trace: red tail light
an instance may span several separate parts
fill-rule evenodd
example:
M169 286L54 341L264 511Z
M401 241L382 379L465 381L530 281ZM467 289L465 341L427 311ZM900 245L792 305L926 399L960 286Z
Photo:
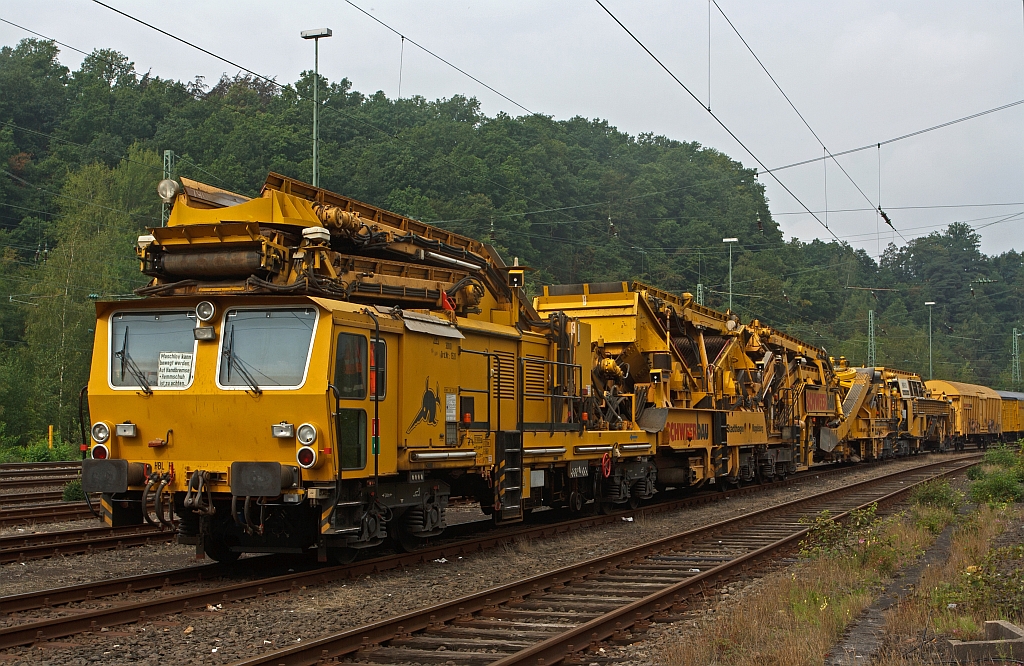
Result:
M103 460L109 458L109 452L106 446L100 444L93 447L91 453L93 459Z
M300 467L308 469L316 465L317 457L315 450L310 447L301 447L296 454L296 459Z

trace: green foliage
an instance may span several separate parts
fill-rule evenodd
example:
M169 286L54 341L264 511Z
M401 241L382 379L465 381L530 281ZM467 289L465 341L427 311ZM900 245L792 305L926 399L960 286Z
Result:
M1024 265L1016 251L990 258L980 252L980 237L965 223L888 248L880 262L842 242L785 240L754 172L716 149L652 134L629 135L599 119L482 114L478 100L459 95L432 101L416 97L397 100L358 92L344 79L321 82L321 179L323 187L492 243L502 255L536 267L527 289L543 284L639 279L676 293L706 286L709 306L725 309L729 260L722 236L739 237L733 258L736 311L745 319L758 318L860 365L866 360L866 310L874 309L880 330L878 362L920 372L927 371L928 311L916 295L923 289L936 301L934 355L937 376L1008 387L1009 326L993 328L992 321L1013 321L1024 308ZM257 195L268 170L307 180L311 172L309 133L312 72L281 89L249 76L223 77L210 87L200 78L185 83L142 74L119 52L98 49L73 72L60 63L56 44L30 39L0 51L0 179L0 293L10 296L0 316L0 418L22 445L50 422L67 438L77 434L77 395L88 374L92 329L92 293L105 298L128 295L143 282L133 252L136 235L159 222L159 202L154 193L164 149L176 152L178 174L248 195ZM849 287L885 286L895 291L873 292ZM998 280L998 290L986 289L978 279Z
M940 609L949 608L980 611L991 617L1016 618L1024 613L1024 544L991 549L978 565L969 566L961 572L958 579L948 582L933 592L932 603Z
M969 492L970 501L980 503L997 504L1020 501L1024 496L1024 455L1019 445L999 446L986 452L981 465L974 466L968 470L968 477L972 482Z
M1021 457L1020 447L1016 446L1001 445L988 450L983 457L983 463L1009 469L1014 467L1020 463Z
M976 481L985 478L985 472L983 468L979 465L975 465L967 469L966 475L969 480Z
M1019 501L1024 495L1024 489L1017 475L1012 471L1004 469L995 469L985 474L982 479L973 482L970 488L969 497L973 502L995 504Z
M83 501L85 498L80 479L74 479L66 484L63 489L62 497L62 501L67 502L72 502Z
M929 507L949 510L954 512L958 510L963 501L964 494L953 488L949 481L945 479L934 479L918 486L911 494L911 503L919 507Z

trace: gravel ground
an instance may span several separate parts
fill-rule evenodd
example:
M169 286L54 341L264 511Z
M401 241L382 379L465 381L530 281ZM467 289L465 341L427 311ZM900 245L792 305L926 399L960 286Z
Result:
M653 666L665 663L660 657L668 649L684 641L716 617L725 617L735 605L751 594L758 594L764 587L766 574L785 568L786 563L780 562L755 578L731 582L715 592L695 608L684 612L670 623L653 623L648 632L642 639L630 645L606 649L606 654L614 663L626 666ZM961 478L953 484L962 490L967 486ZM898 581L904 580L905 572L899 572L894 578ZM853 626L855 630L862 618L858 618Z
M767 490L757 495L728 500L697 508L660 514L542 540L526 541L451 561L439 561L358 580L305 588L294 594L281 594L257 600L229 604L211 611L175 615L142 624L127 625L51 643L0 652L0 660L14 663L85 664L96 661L113 664L162 664L171 659L180 664L226 663L400 614L409 610L448 600L689 529L759 507L770 506L832 488L929 462L930 457L859 468L841 477ZM191 547L153 546L0 567L0 587L7 593L46 588L150 570L194 564ZM726 588L723 600L746 592L734 585L733 592ZM628 648L653 654L644 641Z

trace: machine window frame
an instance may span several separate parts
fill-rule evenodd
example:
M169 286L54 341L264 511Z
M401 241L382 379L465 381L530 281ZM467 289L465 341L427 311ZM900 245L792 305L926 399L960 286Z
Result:
M344 330L336 331L335 338L333 384L338 390L338 400L355 400L362 401L367 399L369 392L369 351L370 343L365 335L358 333ZM361 379L361 390L358 395L347 395L342 392L343 384L340 380L339 371L342 366L339 354L342 348L341 342L343 338L353 338L361 344L360 356L357 360L362 364Z
M307 381L312 354L317 341L316 337L321 314L320 309L314 305L291 304L291 305L256 306L231 307L226 309L221 317L219 331L219 337L216 361L215 383L218 388L225 391L251 391L252 389L244 383L240 385L224 385L221 381L221 370L223 363L223 353L227 335L228 317L230 313L242 311L255 312L261 312L283 310L312 310L315 316L302 375L300 382L294 385L265 385L259 384L260 391L294 391L302 389Z
M375 341L371 335L368 342L368 352L373 349L374 355L375 377L372 377L374 381L374 391L370 392L368 387L367 392L370 393L370 400L377 401L383 401L387 396L387 356L388 356L386 340L382 337ZM382 351L383 364L377 358L377 347ZM370 378L370 364L368 359L367 367L368 383Z
M180 310L144 309L118 310L111 312L107 319L107 359L106 378L109 389L116 391L141 391L142 387L138 385L127 385L119 386L114 384L112 380L115 359L114 354L114 348L115 342L113 332L114 320L118 315L131 314L174 315L183 314L189 319L194 321L193 330L198 324L194 310ZM149 385L152 391L184 391L192 387L195 381L198 345L198 341L193 338L191 377L187 385L180 387L160 387L154 384Z
M335 435L337 440L336 445L339 469L343 471L357 471L365 469L369 458L368 453L368 433L367 429L368 421L366 408L358 407L338 408L335 420ZM362 433L361 446L358 441L355 449L358 453L358 460L361 464L357 466L345 466L344 452L347 450L342 441L342 417L347 414L354 414L361 421L358 425Z

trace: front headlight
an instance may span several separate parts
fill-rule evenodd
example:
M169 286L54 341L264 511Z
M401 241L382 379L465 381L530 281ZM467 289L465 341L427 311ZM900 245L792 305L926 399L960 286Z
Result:
M92 437L96 442L101 444L106 442L110 436L110 428L105 422L97 422L92 427L91 431Z
M301 425L300 425L296 432L296 437L299 443L305 446L310 446L317 440L317 430L312 424L306 423Z

